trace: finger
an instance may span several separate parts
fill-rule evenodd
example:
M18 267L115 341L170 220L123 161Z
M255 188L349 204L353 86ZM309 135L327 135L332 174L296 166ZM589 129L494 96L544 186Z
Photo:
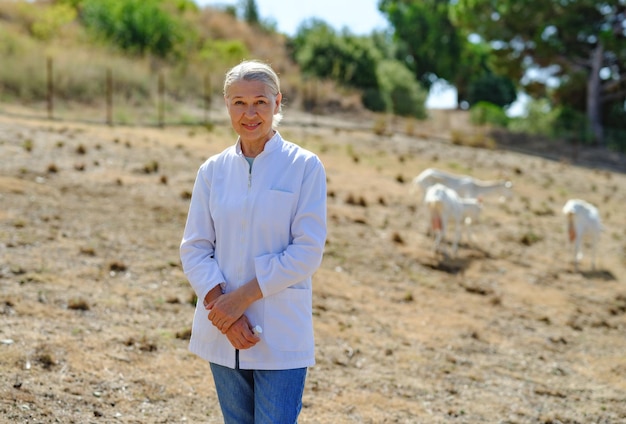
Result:
M245 341L245 340L240 334L236 334L230 333L227 336L233 347L237 349L245 349L249 347Z
M210 319L213 323L215 320L217 315L214 309L210 309L208 315L209 321Z
M247 342L255 344L260 341L260 338L255 334L251 332L250 333L245 335L245 338Z

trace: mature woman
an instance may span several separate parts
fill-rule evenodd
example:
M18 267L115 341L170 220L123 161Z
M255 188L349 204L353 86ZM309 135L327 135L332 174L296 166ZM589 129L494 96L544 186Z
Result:
M199 300L193 322L190 350L210 363L223 416L226 423L295 423L300 412L307 368L315 363L312 315L312 276L321 263L326 236L326 179L324 167L316 155L282 138L276 128L281 119L282 99L278 77L271 67L259 61L244 61L227 72L224 84L224 96L232 127L238 135L237 143L201 164L196 178L180 252L184 271Z

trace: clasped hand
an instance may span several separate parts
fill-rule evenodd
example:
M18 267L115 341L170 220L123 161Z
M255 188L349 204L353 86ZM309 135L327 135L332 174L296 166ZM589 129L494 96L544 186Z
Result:
M252 347L261 340L252 330L252 327L248 319L244 314L246 308L237 298L236 292L231 292L220 296L212 301L206 304L205 308L209 311L208 318L216 328L226 335L231 344L237 349L246 349Z

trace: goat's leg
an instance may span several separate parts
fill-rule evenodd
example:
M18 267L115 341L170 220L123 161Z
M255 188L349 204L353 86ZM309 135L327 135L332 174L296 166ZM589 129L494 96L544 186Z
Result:
M592 240L591 250L591 254L592 270L594 270L595 272L596 266L596 256L597 240L597 236L594 236Z
M475 245L475 241L473 233L473 229L472 227L473 222L470 218L469 221L466 217L464 228L464 230L466 237L466 238L468 245Z
M442 237L441 230L434 230L434 239L435 237L434 246L434 252L440 251L439 250L440 246Z
M455 224L455 236L453 244L453 255L456 256L458 249L458 245L460 240L461 230L460 226L461 224L460 220L457 220Z
M574 259L575 269L578 270L578 268L579 264L583 257L583 254L581 248L581 237L577 237L575 241L574 248Z
M580 237L576 239L575 248L576 256L575 258L577 263L581 261L583 259L582 244L581 238Z
M443 228L441 216L438 212L435 211L431 213L431 225L429 226L429 230L432 231L432 234L435 240L434 245L434 250L436 253L439 249L443 236L442 232Z
M440 222L441 225L439 233L439 240L441 244L441 249L442 253L446 254L447 250L445 246L445 237L447 226L446 220L440 217L441 221Z

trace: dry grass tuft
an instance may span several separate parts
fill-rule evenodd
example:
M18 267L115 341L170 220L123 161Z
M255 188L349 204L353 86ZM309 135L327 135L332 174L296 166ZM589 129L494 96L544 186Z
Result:
M363 196L358 196L358 197L351 193L350 192L345 200L346 204L359 206L364 207L368 207L367 202Z
M542 241L543 237L532 231L528 231L523 234L519 240L519 243L526 246L530 246L539 242Z
M36 362L40 364L44 369L49 370L56 365L57 365L57 361L54 356L52 352L50 351L50 347L46 346L39 346L36 351L34 358Z
M450 132L451 136L451 142L455 145L464 146L494 150L497 146L495 139L487 135L482 131L469 131L471 132L457 130L453 130Z
M159 169L159 165L158 161L154 160L153 160L145 164L144 163L143 172L147 174L157 173Z
M124 263L115 261L109 264L109 270L112 272L124 272L127 270L127 266Z
M397 244L405 244L405 242L403 238L400 233L396 232L395 231L392 235L392 241Z
M68 309L73 310L77 310L86 311L90 310L90 307L88 303L85 299L81 298L73 298L68 301Z

